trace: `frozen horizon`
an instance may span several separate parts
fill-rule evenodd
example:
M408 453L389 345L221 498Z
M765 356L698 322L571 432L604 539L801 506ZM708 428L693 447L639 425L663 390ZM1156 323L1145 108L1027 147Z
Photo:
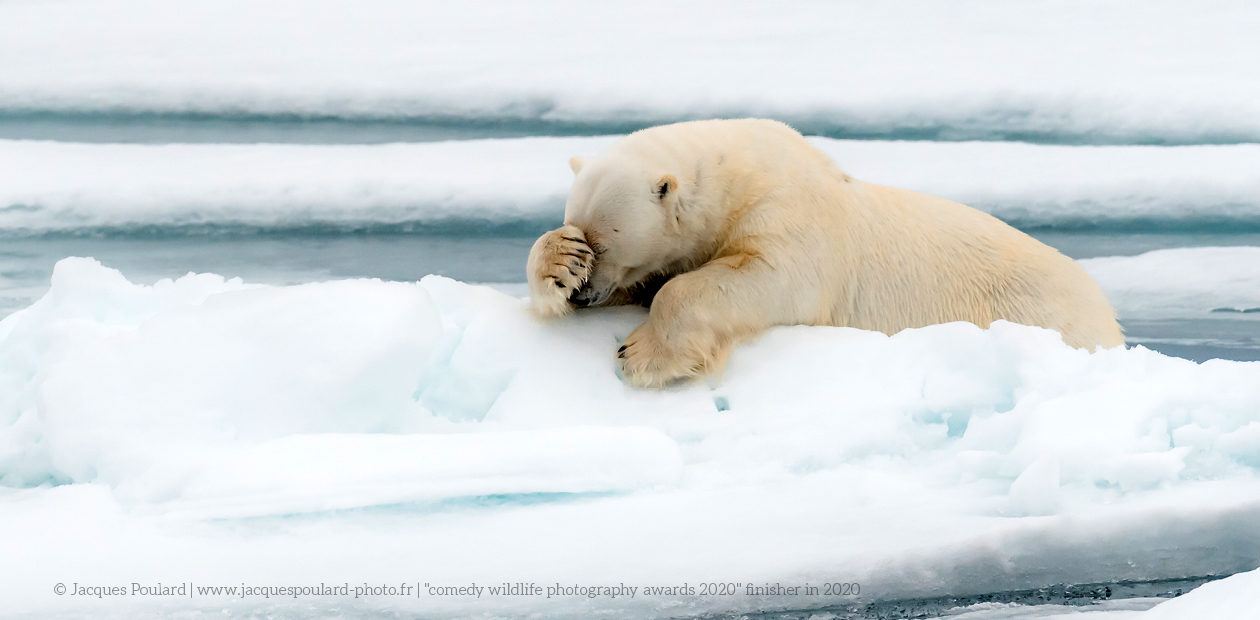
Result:
M1020 7L984 0L945 4L924 1L796 3L789 10L777 5L661 2L619 7L567 1L527 5L499 1L445 6L384 0L365 2L224 1L208 5L131 0L111 3L79 1L0 4L0 115L145 115L221 119L261 117L286 118L407 119L442 124L497 125L519 131L609 133L691 118L762 116L788 121L807 133L837 137L1014 140L1072 143L1182 144L1255 142L1260 136L1260 53L1244 34L1260 29L1260 19L1246 2L1215 2L1210 10L1174 2L1119 2L1105 6L1072 0Z

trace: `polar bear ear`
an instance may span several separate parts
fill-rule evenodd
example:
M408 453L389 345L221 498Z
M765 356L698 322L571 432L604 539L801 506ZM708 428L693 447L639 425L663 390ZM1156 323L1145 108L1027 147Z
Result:
M681 223L680 203L677 196L678 182L675 176L667 174L659 179L654 186L655 195L665 212L665 217L674 233L680 231Z
M667 198L669 194L676 192L678 186L678 182L675 176L667 174L659 179L655 186L655 192L659 201L663 202Z
M572 156L569 161L569 166L575 175L579 173L586 163L586 158L579 156Z

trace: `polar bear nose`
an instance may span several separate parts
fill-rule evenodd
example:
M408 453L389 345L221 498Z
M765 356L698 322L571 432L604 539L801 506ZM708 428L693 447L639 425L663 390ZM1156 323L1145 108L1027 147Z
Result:
M579 307L586 307L592 305L599 297L598 292L593 289L589 283L586 283L572 295L570 296L569 301Z

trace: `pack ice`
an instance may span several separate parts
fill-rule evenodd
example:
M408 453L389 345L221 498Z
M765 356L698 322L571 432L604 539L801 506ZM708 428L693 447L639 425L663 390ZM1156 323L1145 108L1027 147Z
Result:
M610 147L620 136L496 139L381 145L183 144L92 144L0 139L0 233L20 235L167 228L287 229L328 228L344 230L461 224L466 228L489 225L546 230L559 226L573 175L564 162L574 155L595 156ZM812 143L858 179L942 196L981 209L1021 229L1106 230L1255 231L1260 224L1260 144L1091 147L984 142L861 141L811 138Z
M946 4L924 0L869 3L814 0L785 4L650 0L627 5L558 0L543 4L485 0L474 7L398 0L220 0L215 3L65 0L0 3L0 111L64 113L372 118L503 123L509 128L596 128L607 133L684 118L772 116L814 133L921 138L1046 140L1163 144L1255 142L1260 136L1260 48L1249 42L1260 25L1260 14L1248 0L1220 0L1206 7L1171 1L1119 0L1103 5L1067 0L1025 6L990 0Z
M1093 353L1068 348L1052 331L1000 322L987 331L961 322L885 335L845 328L784 326L738 348L722 378L663 391L633 390L619 381L612 358L618 341L646 317L642 309L602 309L544 325L531 317L522 298L432 275L415 284L353 279L274 288L202 273L142 286L89 258L59 261L46 297L0 322L0 547L11 570L0 588L10 613L106 608L51 593L54 583L132 581L300 585L361 580L459 585L513 581L591 585L667 586L712 581L751 583L861 583L860 599L735 597L510 599L431 598L345 602L344 610L569 614L616 612L635 618L896 598L981 593L1056 584L1223 575L1260 566L1260 364L1213 360L1199 365L1137 347ZM160 613L159 603L119 601L107 609ZM282 608L312 601L267 599L231 603ZM187 604L223 610L223 601Z

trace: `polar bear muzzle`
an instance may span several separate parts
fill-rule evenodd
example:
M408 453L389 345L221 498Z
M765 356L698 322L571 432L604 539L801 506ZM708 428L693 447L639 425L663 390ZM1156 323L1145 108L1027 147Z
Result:
M611 295L613 289L611 288L602 291L598 291L587 282L570 296L569 301L578 307L584 307L597 306L605 302Z

